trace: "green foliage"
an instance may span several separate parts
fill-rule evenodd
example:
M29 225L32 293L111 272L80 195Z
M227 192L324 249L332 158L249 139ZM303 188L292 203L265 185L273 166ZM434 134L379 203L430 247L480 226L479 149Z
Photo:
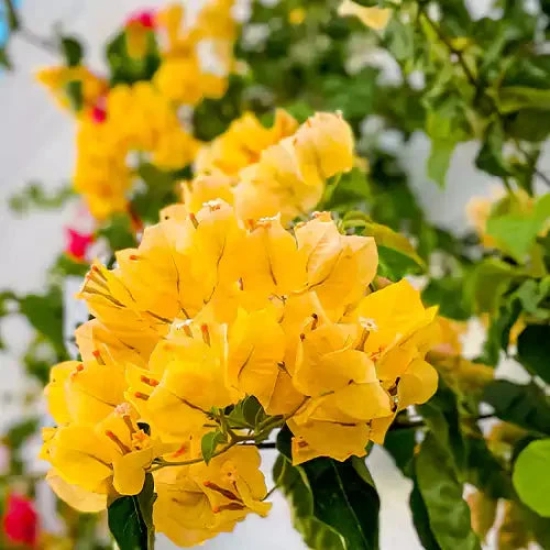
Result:
M31 183L21 191L9 198L9 206L14 212L22 214L27 213L32 209L37 208L42 210L47 209L58 209L65 204L67 200L71 198L74 194L73 190L69 187L63 187L50 194L47 193L39 183Z
M550 325L528 325L518 337L517 346L517 359L531 374L539 376L541 379L550 384Z
M201 440L201 453L204 460L206 464L209 464L219 445L228 442L225 434L218 430L204 434Z
M550 500L547 498L550 491L550 472L548 466L550 462L550 439L533 441L519 455L515 463L513 475L513 482L519 496L524 503L541 516L546 517L550 517Z
M152 517L153 506L156 496L154 492L154 483L152 474L148 474L142 492L135 496L123 496L116 499L109 505L108 512L109 528L120 550L154 550L154 529Z
M291 434L287 427L278 434L277 447L281 454L276 468L277 480L281 481L284 492L290 495L296 514L296 526L311 547L317 549L332 548L346 550L369 550L378 548L378 517L380 504L378 495L371 476L363 460L355 457L344 462L340 462L326 458L318 458L298 466L291 466L290 445ZM289 479L295 479L301 484L297 494L289 484ZM326 546L328 540L336 541L334 534L340 537L340 545ZM310 523L310 518L314 518L314 524Z
M463 487L459 479L457 470L453 459L444 443L438 439L434 433L428 433L420 448L419 452L415 459L415 475L419 493L422 499L429 522L429 528L434 539L442 550L469 549L481 549L480 543L471 526L469 507L463 499Z
M70 36L65 36L60 38L61 49L65 59L66 65L70 67L74 67L79 65L84 55L83 47L79 40L74 37Z
M534 382L526 385L515 384L505 380L496 380L487 386L482 399L493 407L498 418L517 425L538 434L550 435L550 404L545 394Z

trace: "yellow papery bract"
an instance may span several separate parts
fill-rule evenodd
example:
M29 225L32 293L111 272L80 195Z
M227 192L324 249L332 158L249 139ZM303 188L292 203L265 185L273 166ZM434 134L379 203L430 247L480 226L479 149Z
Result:
M201 197L210 197L216 188L219 197L235 205L236 212L241 219L254 219L279 215L284 225L296 217L304 217L313 210L322 198L327 178L349 171L352 167L354 143L351 129L339 114L320 113L312 117L299 127L294 119L285 111L277 110L272 128L266 128L252 115L247 113L231 125L228 131L201 150L196 163L199 175L196 181L186 184L183 191L183 198L191 210L195 211ZM205 175L212 176L213 180L203 180Z
M319 178L325 180L338 174L350 171L354 163L354 140L351 128L340 114L326 113L317 113L298 129L294 137L294 147L302 175L306 181L314 181Z
M343 0L338 9L338 14L341 16L357 16L363 24L376 30L383 30L387 25L393 11L387 8L369 7L362 6L351 0Z
M51 469L46 476L46 480L51 489L54 491L59 498L80 512L85 513L95 513L107 508L107 495L84 490L77 485L67 483L59 474L55 469Z
M100 421L112 413L115 407L123 401L126 384L124 370L120 364L91 361L80 363L75 361L63 363L51 369L49 385L45 388L50 412L58 424L65 424L72 422L91 424Z
M250 313L240 310L235 321L231 326L228 339L227 362L227 371L229 383L243 394L254 395L264 407L268 407L273 397L280 369L279 364L284 360L285 344L284 333L273 311L268 309Z
M137 415L128 404L121 404L108 416L95 425L78 423L59 428L52 432L45 432L42 456L52 464L56 474L64 482L76 486L75 492L70 492L61 481L56 483L58 494L62 497L66 494L68 499L75 499L81 494L93 493L97 495L108 495L114 492L124 495L138 494L143 487L146 473L155 458L178 448L175 444L164 444L152 438L139 428L136 422ZM97 498L91 502L97 502Z
M243 258L246 263L244 268L243 283L245 289L249 289L261 299L272 295L285 296L304 287L306 282L306 270L305 259L299 250L294 236L282 227L279 217L262 219L257 222L251 222L247 239L248 257Z
M232 205L234 200L232 189L233 182L232 178L222 173L217 173L213 174L205 174L197 176L192 182L183 182L182 189L184 203L190 212L196 213L203 207L204 203L214 200L220 199Z
M264 517L272 505L261 501L266 497L266 488L263 475L259 469L260 457L258 450L253 447L235 447L215 458L207 465L203 463L176 469L163 470L155 475L155 485L158 496L154 509L153 518L157 531L163 533L175 543L185 547L193 546L222 532L232 531L237 523L250 513L256 513Z
M361 457L366 455L365 449L369 440L370 431L366 424L356 424L344 425L332 422L316 421L309 421L303 424L291 419L288 423L294 436L292 442L292 453L293 463L296 465L321 456L331 457L342 462L353 455Z
M236 177L241 169L258 162L263 150L277 143L282 139L291 135L297 130L298 124L293 117L283 110L277 110L272 128L265 128L258 119L251 113L246 113L238 119L232 122L227 131L202 149L197 158L196 168L199 173L218 171L228 176Z

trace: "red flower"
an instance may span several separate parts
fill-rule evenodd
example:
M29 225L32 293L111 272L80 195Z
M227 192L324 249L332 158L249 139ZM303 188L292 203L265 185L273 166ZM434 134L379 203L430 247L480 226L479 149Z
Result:
M3 528L4 534L8 542L23 545L29 548L35 548L38 540L39 524L39 519L33 504L32 500L24 496L15 494L10 494L7 500L5 513L3 519Z
M132 24L138 24L146 29L155 29L156 25L156 19L154 10L144 10L133 15L127 19L126 24L128 26Z
M67 245L65 251L71 257L78 261L85 261L87 252L89 248L94 241L94 235L91 233L80 233L73 229L67 227L66 231L67 239Z

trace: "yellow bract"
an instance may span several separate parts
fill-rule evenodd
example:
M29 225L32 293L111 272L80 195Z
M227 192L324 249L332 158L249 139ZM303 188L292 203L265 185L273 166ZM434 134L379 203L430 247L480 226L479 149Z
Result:
M338 114L319 114L276 143L262 148L284 135L291 119L280 113L271 130L244 120L266 138L259 150L229 169L216 154L211 170L185 186L185 203L162 210L159 224L145 229L138 247L117 252L113 270L94 262L79 294L96 318L80 326L76 334L83 362L65 362L53 368L47 392L49 408L59 427L45 430L42 456L52 464L50 483L59 496L83 511L95 511L115 496L139 494L149 473L153 477L158 497L154 506L155 527L181 546L192 546L233 527L249 513L267 515L266 489L257 448L241 444L265 437L273 427L287 424L293 434L292 459L295 464L321 456L339 460L365 455L369 442L381 443L399 410L427 401L437 388L437 373L424 359L437 340L434 310L423 306L418 292L406 280L372 291L378 264L377 248L373 237L342 234L329 213L321 212L287 230L284 223L319 202L326 180L353 167L353 141L350 129ZM156 137L139 121L129 121L124 141L135 148L151 147ZM152 90L136 87L116 92L150 102ZM247 214L257 210L274 215L267 217ZM123 111L120 97L112 112ZM164 109L153 101L150 110ZM229 416L242 411L242 419ZM251 192L258 202L248 201Z
M201 207L204 199L222 198L235 206L239 218L256 220L260 218L280 215L281 221L285 224L297 217L305 217L315 208L321 199L328 179L351 170L354 164L354 141L351 129L338 113L318 113L299 127L294 119L286 112L279 110L276 114L273 126L266 129L252 114L246 114L231 125L227 132L205 147L198 156L197 167L201 173L194 181L185 183L183 187L183 199L188 209L194 212Z
M73 110L77 118L77 156L73 179L74 189L83 196L93 216L100 220L110 217L113 213L126 211L134 185L135 168L132 164L132 154L138 153L161 170L176 170L184 168L193 161L198 150L198 143L189 133L178 117L179 105L194 106L205 98L219 98L225 93L229 75L233 69L232 49L238 27L231 14L232 0L212 0L203 7L192 26L186 25L182 6L175 4L156 14L150 28L132 20L124 28L124 49L137 67L145 63L144 56L154 50L160 58L160 65L149 81L139 81L131 85L119 84L110 87L107 79L97 76L85 66L45 68L37 74L37 79L50 91L61 106Z
M351 0L343 0L339 7L338 12L340 16L354 16L360 19L363 24L376 30L383 30L387 25L393 11L385 8L369 7L362 6Z

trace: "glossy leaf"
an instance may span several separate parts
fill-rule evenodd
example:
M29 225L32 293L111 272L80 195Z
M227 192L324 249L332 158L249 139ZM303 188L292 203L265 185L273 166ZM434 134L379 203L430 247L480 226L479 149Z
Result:
M302 473L313 495L313 516L341 536L344 542L343 550L374 550L378 549L380 500L372 478L363 459L353 457L344 462L340 462L327 458L318 458L307 462L297 467ZM277 449L290 461L290 443L291 435L288 428L284 428L277 436ZM318 549L324 550L323 546Z
M120 550L154 550L154 532L152 516L154 500L155 500L153 474L148 474L142 491L139 495L120 497L110 504L108 511L108 518L109 528Z
M531 442L519 455L514 466L513 481L515 487L521 500L540 516L550 518L550 500L548 496L550 493L550 439L546 439Z
M471 526L470 510L463 498L463 485L458 479L457 472L450 453L445 447L443 442L438 441L437 436L431 432L426 435L416 459L415 468L419 491L425 504L431 530L435 539L442 550L481 550L481 545Z
M550 383L550 325L530 325L523 330L518 337L517 346L517 360L531 373L538 376L546 382Z
M75 38L71 36L61 37L61 49L65 58L66 64L70 67L74 67L79 65L82 59L84 51L82 46L80 42Z
M411 511L413 522L418 536L422 545L425 550L442 550L435 537L430 527L430 521L427 508L419 489L416 478L409 499L409 504Z
M302 536L307 546L314 549L346 550L342 537L335 531L314 516L314 508L313 495L306 478L300 467L295 467L280 453L275 463L273 476L278 488L282 491L291 506L293 526Z
M482 399L494 408L496 416L502 420L510 422L531 431L545 435L550 435L550 405L548 399L542 390L534 384L521 385L505 380L497 380L486 386Z
M208 464L216 451L218 446L223 443L227 440L225 435L218 430L210 432L203 435L201 441L201 453L204 460L206 464Z

